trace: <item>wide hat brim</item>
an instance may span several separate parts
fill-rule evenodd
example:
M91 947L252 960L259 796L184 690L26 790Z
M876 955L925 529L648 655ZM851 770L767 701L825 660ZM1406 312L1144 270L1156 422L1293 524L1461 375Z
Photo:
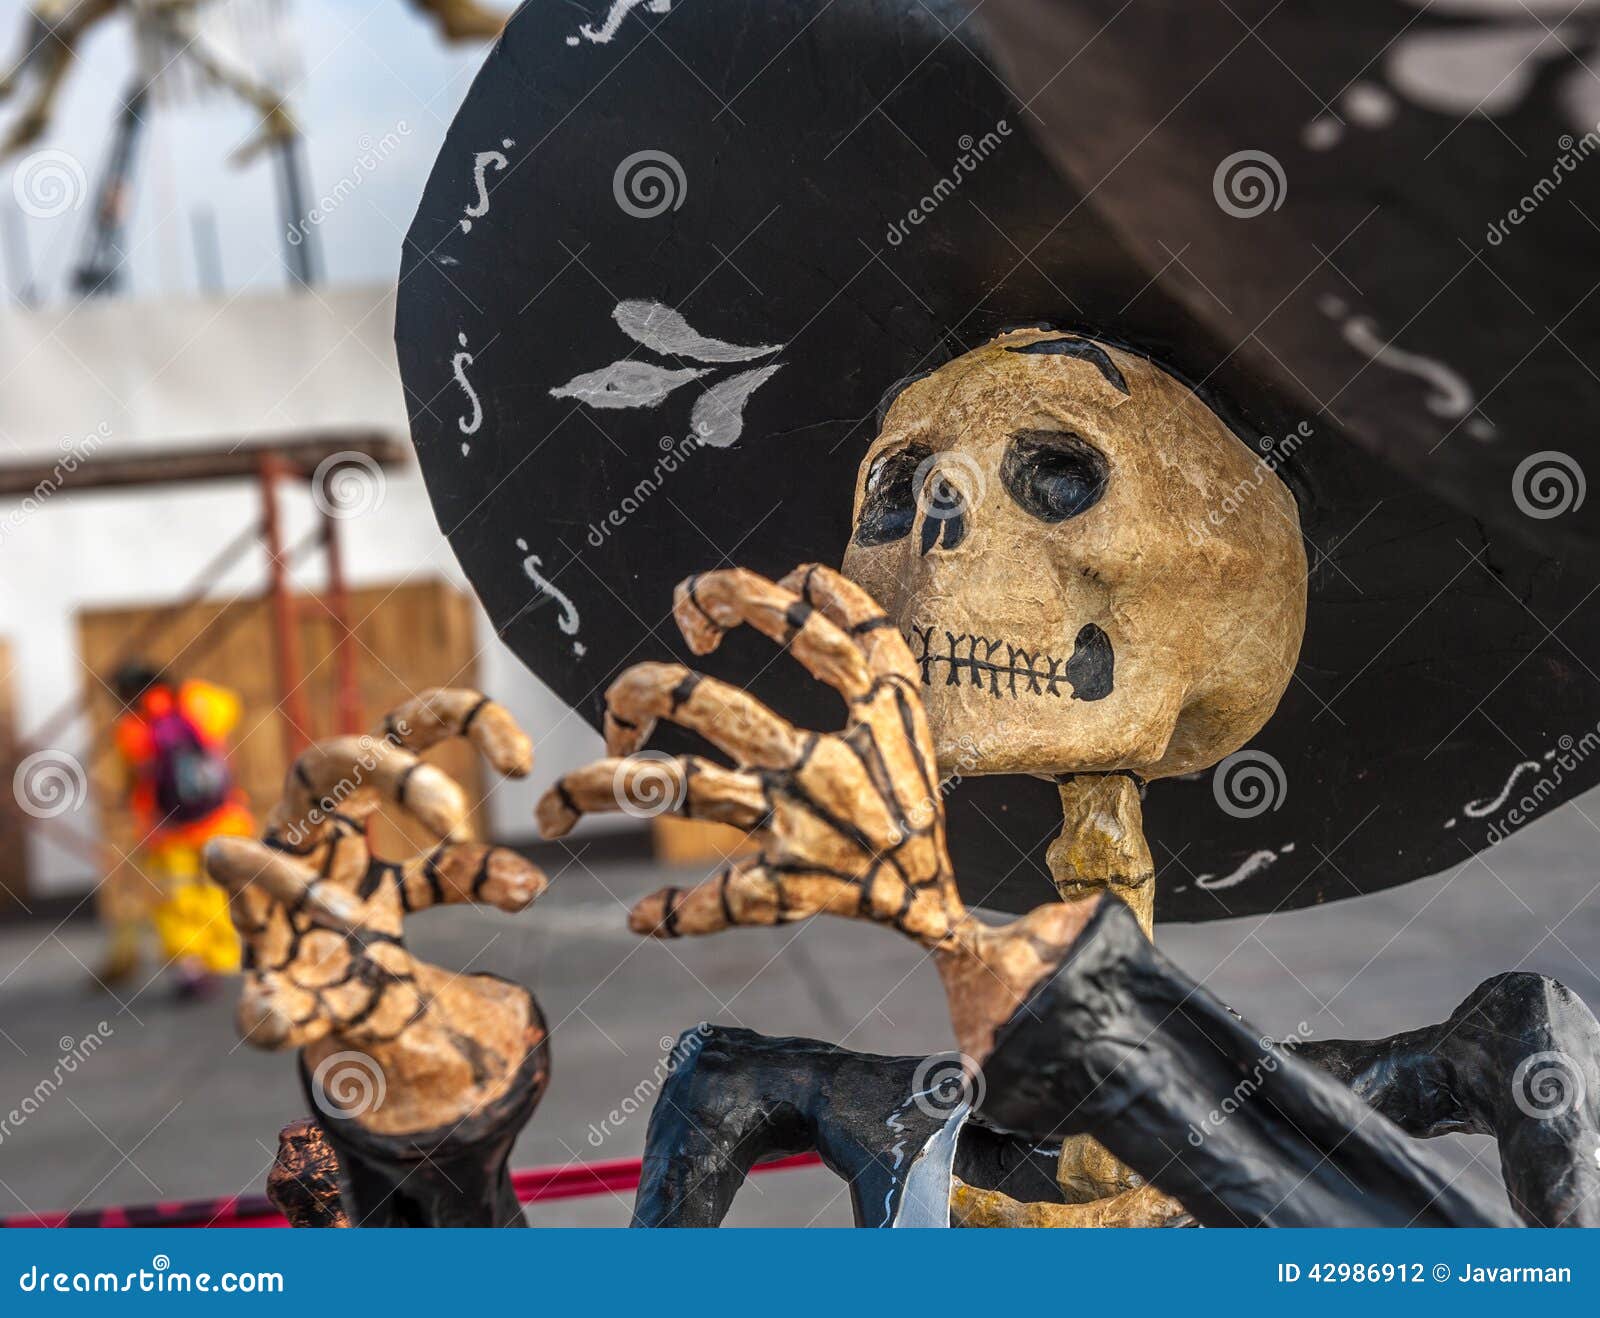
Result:
M915 1L804 0L754 11L737 0L679 5L593 6L586 26L572 6L524 6L490 55L452 126L405 244L396 331L415 444L440 523L503 639L543 681L597 726L606 685L632 662L676 658L746 687L789 717L821 729L839 725L840 703L757 635L736 633L711 657L690 657L670 618L672 585L692 572L736 563L775 577L806 561L838 562L848 538L855 476L886 390L1013 325L1041 321L1110 338L1145 352L1188 381L1275 465L1298 499L1310 562L1308 627L1299 666L1275 716L1228 771L1249 770L1259 796L1214 772L1151 785L1144 813L1158 868L1157 918L1193 921L1296 907L1385 888L1455 865L1598 778L1600 683L1586 661L1596 628L1591 582L1548 548L1504 536L1378 458L1264 372L1170 293L1161 269L1135 259L1093 205L1055 172L961 7ZM949 832L963 894L976 905L1023 911L1054 895L1042 859L1061 822L1054 785L1031 778L966 778L949 797Z

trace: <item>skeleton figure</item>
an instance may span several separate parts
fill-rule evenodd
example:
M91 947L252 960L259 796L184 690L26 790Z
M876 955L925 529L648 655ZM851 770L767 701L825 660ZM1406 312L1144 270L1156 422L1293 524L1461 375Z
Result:
M1085 897L1108 886L1132 906L1148 936L1153 918L1153 863L1143 839L1137 784L1208 768L1245 744L1270 717L1293 671L1305 629L1306 563L1295 500L1281 482L1190 389L1149 361L1084 338L1031 329L1008 333L900 390L862 464L845 571L882 602L912 645L942 773L1047 775L1059 782L1065 827L1046 857L1063 898ZM1062 1185L1073 1198L1087 1200L1132 1188L1132 1177L1091 1142L1079 1139L1063 1148Z
M812 564L775 583L742 569L713 571L686 580L676 591L674 617L693 650L708 653L732 627L747 623L787 648L812 674L837 689L848 705L847 726L839 735L799 730L740 689L674 664L640 664L624 673L606 693L606 758L562 777L540 801L537 814L545 837L562 836L586 813L624 809L659 799L665 772L682 815L733 824L760 839L761 851L688 890L669 888L642 898L629 914L633 931L663 938L713 932L736 925L776 925L827 912L889 925L930 950L944 985L959 1046L976 1063L989 1053L995 1032L1058 962L1092 915L1094 901L1083 899L1040 907L1004 926L984 924L965 908L956 890L946 845L932 739L919 695L916 663L894 623L860 587L826 566ZM698 733L739 764L731 770L691 754L666 763L630 758L661 717ZM1132 1218L1149 1219L1151 1191L1125 1178L1111 1190ZM1115 1208L1082 1219L1103 1226L1121 1220ZM1167 1216L1183 1211L1165 1200Z
M18 54L0 74L0 102L26 86L31 93L0 145L0 158L29 147L48 130L57 95L77 55L80 43L94 26L119 12L127 12L142 32L177 50L209 80L235 94L259 111L263 122L259 136L234 155L240 163L270 143L292 137L296 131L279 92L258 82L224 60L193 30L197 12L219 0L33 0L24 17ZM505 24L505 16L469 0L411 0L415 7L433 16L445 41L456 42L493 39Z
M464 736L502 773L523 777L531 766L531 745L507 711L476 691L441 689L423 693L391 713L374 736L336 738L311 747L295 761L261 841L216 838L206 849L207 872L230 891L233 919L246 945L246 976L237 1019L243 1037L258 1047L301 1049L302 1079L341 1166L346 1211L355 1225L522 1225L506 1166L511 1144L539 1099L548 1077L545 1021L528 991L493 975L452 973L412 957L403 944L404 916L440 903L483 902L512 913L526 908L547 886L545 874L514 852L471 842L466 796L455 782L417 754L449 737ZM372 855L366 822L383 804L396 807L440 840L431 851L397 864Z
M1036 330L1011 333L900 390L861 469L846 577L819 566L800 568L777 585L743 571L705 573L678 588L675 615L693 650L703 654L740 622L758 627L846 697L849 713L841 735L800 732L739 690L672 665L639 665L608 692L607 745L614 755L635 751L661 716L699 732L739 764L734 771L686 756L673 768L682 813L751 829L762 851L694 889L657 892L634 907L633 929L660 937L800 919L824 910L890 924L929 948L943 980L958 1042L989 1081L973 1148L957 1147L951 1204L953 1224L1119 1226L1204 1223L1509 1225L1516 1218L1484 1196L1452 1190L1449 1168L1407 1140L1463 1130L1496 1137L1515 1216L1536 1225L1586 1225L1596 1218L1596 1019L1559 983L1520 973L1485 980L1446 1022L1376 1040L1328 1040L1275 1049L1150 946L1151 872L1134 781L1200 770L1244 743L1269 716L1290 674L1303 630L1305 566L1294 503L1274 475L1180 384L1141 358L1082 339ZM637 1220L645 1224L717 1224L753 1159L812 1146L864 1178L888 1164L883 1108L904 1102L929 1060L871 1058L809 1043L726 1032L674 1081L673 1103L655 1113ZM1064 901L1003 926L981 925L963 909L950 874L937 776L945 771L1045 774L1060 782L1066 825L1047 859ZM539 807L548 833L640 793L655 765L614 758L563 779ZM1250 1067L1265 1068L1272 1093L1219 1131L1196 1124ZM1054 1199L1015 1173L1064 1129L1083 1131L1062 1143ZM1092 1135L1185 1198L1184 1206L1139 1178ZM864 1068L883 1088L838 1080Z
M1006 334L901 389L862 465L845 576L813 565L775 585L745 571L711 572L679 586L674 616L697 654L714 649L726 629L747 622L771 637L847 699L849 726L834 737L797 730L740 690L673 665L643 664L623 674L607 694L607 750L619 758L637 749L661 716L695 730L738 763L736 771L686 756L675 767L683 812L753 830L763 850L696 888L648 896L631 913L635 931L667 936L799 919L823 911L886 922L930 948L941 973L959 1046L974 1059L1086 922L1094 897L1109 889L1128 902L1148 934L1153 906L1153 865L1140 828L1139 782L1204 769L1245 743L1271 715L1292 671L1304 629L1306 561L1290 493L1190 390L1141 357L1085 339L1033 328ZM1060 783L1065 824L1048 860L1065 905L1041 907L1002 928L978 923L960 903L945 850L939 774L950 771L1046 775ZM1059 1172L1069 1211L1104 1225L1125 1200L1131 1221L1150 1219L1149 1191L1092 1140L1066 1144ZM583 811L616 809L656 768L614 758L565 777L539 806L546 835L564 833Z

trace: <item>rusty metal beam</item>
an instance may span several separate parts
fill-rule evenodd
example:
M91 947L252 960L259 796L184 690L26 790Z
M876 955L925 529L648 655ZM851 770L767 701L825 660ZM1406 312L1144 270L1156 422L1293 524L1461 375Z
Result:
M285 474L310 475L323 460L341 453L358 453L387 468L408 462L409 445L393 435L382 431L360 430L261 440L225 447L184 447L78 458L71 470L65 469L64 459L0 465L0 497L21 497L46 492L52 496L63 493L258 477L264 456L272 456Z

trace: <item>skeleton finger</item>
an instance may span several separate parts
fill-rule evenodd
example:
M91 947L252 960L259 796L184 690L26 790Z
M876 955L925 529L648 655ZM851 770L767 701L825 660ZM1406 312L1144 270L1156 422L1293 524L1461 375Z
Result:
M861 650L842 629L797 594L745 569L722 569L690 577L675 587L674 616L690 647L700 655L715 649L725 632L745 622L788 649L812 675L837 689L848 701L868 691L871 682Z
M647 737L661 716L698 734L742 765L775 769L791 767L801 756L809 737L745 691L716 679L702 676L679 664L643 663L630 668L613 683L606 696L605 734L608 752L614 756L631 754Z
M662 888L635 903L627 918L627 927L636 933L667 940L692 934L714 934L735 925L786 925L818 915L867 915L863 887L850 878L828 870L773 866L758 856L723 867L711 878L691 888Z
M283 904L292 913L304 911L315 921L343 931L357 927L361 903L352 895L320 877L299 862L252 839L226 836L211 839L204 847L203 862L208 875L231 893L253 888Z
M444 844L427 854L413 859L400 868L399 877L401 903L408 912L439 904L468 902L492 905L509 913L523 910L545 892L549 880L540 868L512 850L475 843L471 844Z
M463 789L441 769L420 760L415 754L381 737L337 737L317 744L302 753L292 766L285 783L282 816L292 827L314 837L326 829L328 819L343 808L350 813L352 797L377 795L389 799L420 822L436 839L470 841L469 806Z
M639 900L630 912L629 927L635 933L661 938L713 933L737 925L769 926L802 920L818 914L856 915L861 913L862 887L846 876L819 869L774 866L759 858L750 858L727 866L710 879L689 889L664 888Z
M915 684L918 676L916 664L898 627L867 591L837 571L822 564L806 564L795 568L778 583L780 587L792 591L857 640L865 655L870 672L874 675L895 674Z
M466 736L500 773L520 779L532 769L533 745L506 708L478 691L462 688L433 688L420 693L388 713L379 732L395 745L418 754L445 740L458 736Z
M542 835L548 839L565 835L583 814L619 811L647 815L674 812L684 817L725 823L747 831L762 826L771 811L762 782L756 775L733 771L694 755L674 759L610 758L597 761L559 779L538 803L537 816Z
M707 881L686 889L668 887L640 899L629 912L629 928L636 934L665 938L712 933L737 925L770 926L784 921L784 904L777 876L756 857L729 864Z

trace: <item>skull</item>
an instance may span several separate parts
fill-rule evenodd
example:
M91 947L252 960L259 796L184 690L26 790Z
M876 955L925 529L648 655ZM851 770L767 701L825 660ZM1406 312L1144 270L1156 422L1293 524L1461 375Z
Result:
M1084 338L1031 328L1005 334L900 389L861 467L844 570L884 604L919 660L924 698L943 772L1066 775L1127 769L1148 780L1203 770L1246 743L1272 714L1294 668L1304 630L1307 567L1295 501L1278 477L1186 386L1144 358Z

